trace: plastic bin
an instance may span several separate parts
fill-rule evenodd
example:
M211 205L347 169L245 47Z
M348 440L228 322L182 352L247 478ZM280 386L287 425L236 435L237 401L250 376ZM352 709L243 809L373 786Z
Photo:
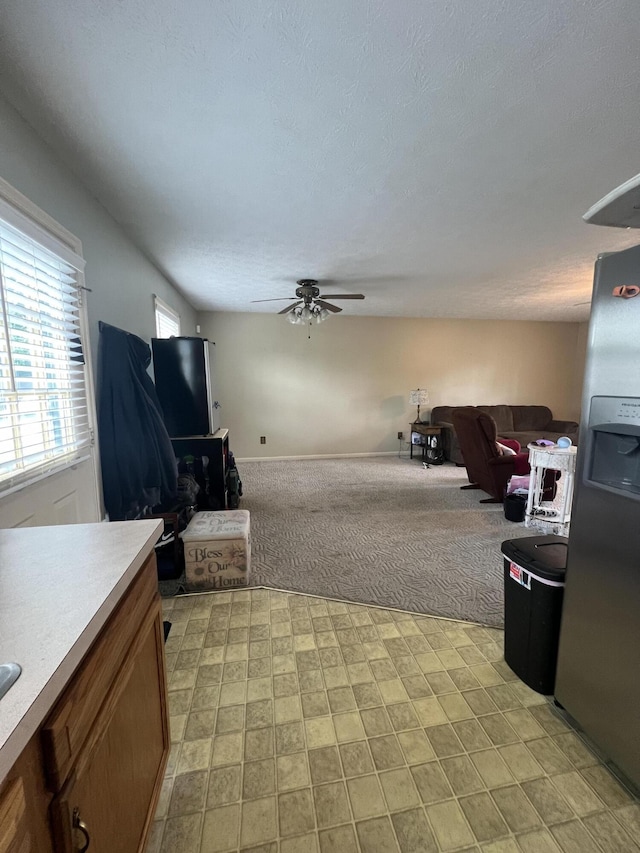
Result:
M544 535L503 541L501 548L504 559L504 584L505 618L504 650L506 664L532 689L542 694L551 695L554 689L568 549L568 538L556 535Z
M526 496L513 493L505 495L504 504L504 513L505 519L515 522L524 522L527 499Z

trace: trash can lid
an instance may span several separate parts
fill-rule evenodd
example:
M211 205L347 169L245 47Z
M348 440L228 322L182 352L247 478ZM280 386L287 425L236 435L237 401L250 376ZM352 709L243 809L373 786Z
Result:
M501 549L504 556L524 569L550 581L564 581L566 570L568 547L568 538L556 535L543 535L545 536L527 537L507 540L502 543Z

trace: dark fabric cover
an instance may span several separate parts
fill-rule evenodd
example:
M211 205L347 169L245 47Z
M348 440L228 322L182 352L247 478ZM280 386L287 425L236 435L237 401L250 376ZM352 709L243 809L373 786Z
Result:
M101 321L98 357L98 425L104 499L110 521L134 518L146 507L152 507L169 502L176 496L177 471L174 453L162 416L154 385L147 371L151 358L150 347L141 338Z

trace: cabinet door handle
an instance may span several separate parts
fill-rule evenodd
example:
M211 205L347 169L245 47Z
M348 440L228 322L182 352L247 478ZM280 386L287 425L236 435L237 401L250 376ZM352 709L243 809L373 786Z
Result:
M77 853L84 853L89 849L90 843L90 837L87 825L84 822L80 817L79 810L76 806L73 811L72 822L73 830L77 830L83 834L84 838L84 843L82 847L77 848Z

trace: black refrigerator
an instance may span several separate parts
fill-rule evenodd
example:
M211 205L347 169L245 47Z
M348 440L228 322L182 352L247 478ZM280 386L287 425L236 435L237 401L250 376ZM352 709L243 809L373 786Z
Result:
M152 348L155 384L168 433L173 438L188 436L207 436L213 434L220 427L219 416L219 404L215 396L215 385L213 377L215 345L206 339L195 337L174 337L166 339L152 338Z
M179 475L192 473L198 485L197 504L198 510L220 510L226 508L228 501L228 487L229 431L220 427L219 419L220 407L215 395L215 385L213 376L215 345L206 339L195 337L173 337L166 339L153 338L152 344L155 384L165 423L177 461Z
M567 571L555 692L556 699L628 778L640 786L640 367L640 246L597 258L588 342L574 498L569 537Z

